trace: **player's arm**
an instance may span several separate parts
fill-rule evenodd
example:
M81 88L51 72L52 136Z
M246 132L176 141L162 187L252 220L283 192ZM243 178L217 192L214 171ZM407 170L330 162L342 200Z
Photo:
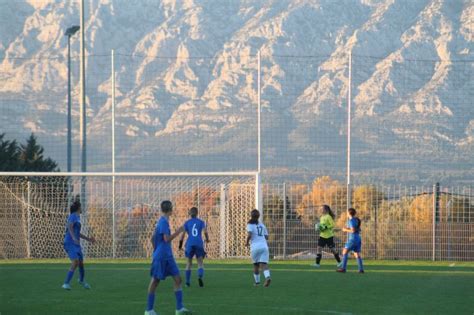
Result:
M268 230L267 230L265 226L264 227L264 236L267 241L269 238Z
M156 249L156 245L155 243L157 231L155 230L151 238L152 248L153 246L153 251L157 250Z
M182 233L184 232L184 226L182 226L172 234L171 235L167 234L163 234L163 238L165 242L170 242Z
M210 240L209 237L207 229L207 226L205 226L204 229L205 242L208 243L209 243Z
M96 242L95 241L95 238L93 237L89 237L80 233L80 238L92 243Z
M246 246L250 246L249 245L251 238L252 235L251 232L249 232L247 233Z
M185 233L182 233L180 238L179 240L179 244L178 249L181 250L183 246L185 235Z
M74 243L79 244L80 244L80 240L75 238L74 231L73 233L74 229L74 222L70 222L68 225L68 231L74 242Z

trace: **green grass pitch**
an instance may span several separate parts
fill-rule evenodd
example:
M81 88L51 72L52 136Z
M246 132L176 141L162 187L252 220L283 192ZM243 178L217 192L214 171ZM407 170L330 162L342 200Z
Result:
M354 260L350 259L348 274L336 274L333 260L322 260L323 266L319 269L312 268L309 261L276 261L271 264L273 282L269 288L254 287L250 262L240 260L218 261L206 261L205 288L197 287L196 273L193 269L193 280L191 288L184 288L184 303L196 314L206 315L219 314L254 314L258 315L301 314L446 314L474 314L474 263L379 261L366 261L366 274L357 274ZM17 261L0 261L0 314L144 314L146 299L146 290L149 279L149 262L144 260L134 261L86 260L86 279L92 285L92 290L85 290L77 285L77 272L72 282L73 290L65 291L60 288L69 265L67 260L45 261L27 260ZM174 314L174 298L171 279L166 279L158 288L155 308L161 315ZM178 262L183 274L183 261Z

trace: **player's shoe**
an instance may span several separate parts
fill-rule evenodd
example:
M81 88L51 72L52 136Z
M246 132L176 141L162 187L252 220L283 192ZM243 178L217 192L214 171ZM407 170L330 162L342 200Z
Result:
M179 309L181 310L176 310L175 314L178 315L186 315L191 314L193 313L189 310L183 307L184 308Z
M153 310L149 310L151 311L145 311L144 315L159 315Z
M198 278L199 287L203 287L204 285L202 278Z
M185 283L186 288L187 287L190 287L190 283Z
M339 268L335 271L342 273L346 273L346 270L342 268Z
M271 278L267 278L264 283L264 287L269 287L269 286L271 282Z
M254 285L256 287L258 287L260 284L260 282L255 282Z
M65 283L65 284L62 285L62 288L66 290L71 290L71 288L70 284Z
M316 268L320 268L320 264L314 263L316 264L311 265Z
M358 273L363 274L365 273L364 270L359 270Z
M80 285L84 288L87 289L91 289L91 287L87 282L83 281L78 281L79 285Z

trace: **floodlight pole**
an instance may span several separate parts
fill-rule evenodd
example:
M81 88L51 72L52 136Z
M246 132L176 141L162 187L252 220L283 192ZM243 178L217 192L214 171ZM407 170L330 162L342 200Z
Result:
M347 206L348 208L352 206L351 185L351 110L352 104L351 106L352 90L352 50L349 54L349 65L348 84L347 107L347 176L346 174L347 180L347 186L346 190L347 198Z
M112 99L111 106L112 142L112 175L113 173L112 180L112 224L113 254L113 258L116 258L116 231L115 208L115 189L116 191L115 184L115 170L116 172L115 165L115 54L113 48L111 51L111 95Z
M81 156L81 172L87 172L87 154L86 119L87 115L86 108L86 98L85 93L86 93L85 70L85 44L84 40L85 36L84 34L85 30L84 15L84 0L81 0L80 15L80 33L81 31L80 40L81 59L80 72L81 90L80 113L80 134ZM81 201L84 211L87 207L86 202L87 202L86 195L86 179L84 176L81 180Z
M72 170L72 118L71 83L71 50L70 46L71 38L80 28L79 26L75 25L66 29L65 35L67 36L67 57L68 79L68 95L67 118L67 171L69 174ZM71 179L69 176L68 181L68 194L67 207L69 207L71 202Z
M257 130L257 162L256 185L255 208L259 210L261 214L260 219L262 222L264 217L263 208L263 199L261 187L261 54L259 49L257 56Z
M72 170L72 130L71 132L72 125L71 92L71 72L70 43L71 35L67 35L67 46L68 66L67 64L68 70L68 96L67 119L67 172L71 172Z

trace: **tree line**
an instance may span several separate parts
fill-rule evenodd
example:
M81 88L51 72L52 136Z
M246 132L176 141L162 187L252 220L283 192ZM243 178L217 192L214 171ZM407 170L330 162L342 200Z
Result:
M44 148L38 143L37 138L33 133L27 138L25 143L20 143L15 140L9 140L5 139L5 132L0 135L0 171L21 172L53 172L60 171L57 163L49 157L44 157Z

